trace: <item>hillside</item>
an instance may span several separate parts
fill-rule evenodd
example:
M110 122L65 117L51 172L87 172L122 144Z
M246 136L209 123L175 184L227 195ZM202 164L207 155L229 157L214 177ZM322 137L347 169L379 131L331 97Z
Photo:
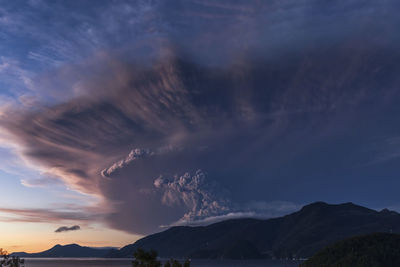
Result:
M68 245L56 245L50 249L42 252L37 253L33 253L17 252L11 254L11 256L17 256L27 258L31 257L40 258L73 257L105 257L113 248L99 248L83 247L76 244L70 244Z
M136 248L155 249L161 257L167 258L171 257L178 258L212 258L235 259L280 258L308 258L323 248L335 242L352 236L382 232L400 233L400 214L385 209L380 212L350 203L334 205L317 202L306 206L294 213L282 217L265 220L245 218L224 221L206 226L198 226L194 227L184 226L172 227L168 230L145 237L132 244L126 246L118 250L110 248L96 248L84 247L74 244L62 246L57 245L50 249L42 252L29 254L23 252L13 253L13 256L30 257L131 257Z
M284 258L288 257L303 258L308 258L322 248L334 242L351 236L379 232L393 232L400 233L400 214L385 209L380 212L350 203L332 205L321 202L318 202L305 206L299 211L283 217L265 220L255 219L238 219L225 221L206 226L192 227L185 226L173 227L165 231L145 237L132 244L111 252L108 257L130 257L136 248L156 249L161 257L223 258Z
M333 267L347 266L358 267L377 267L400 266L400 235L387 233L375 233L375 234L353 237L336 243L327 247L319 252L301 265L301 267L320 267L318 266Z

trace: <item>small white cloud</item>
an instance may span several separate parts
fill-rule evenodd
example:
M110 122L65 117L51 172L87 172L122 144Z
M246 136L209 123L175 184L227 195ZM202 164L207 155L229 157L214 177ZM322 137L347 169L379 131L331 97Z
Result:
M60 186L65 184L57 177L50 175L46 175L45 173L42 177L33 179L23 179L21 180L21 184L26 187L46 187L50 186L59 185Z

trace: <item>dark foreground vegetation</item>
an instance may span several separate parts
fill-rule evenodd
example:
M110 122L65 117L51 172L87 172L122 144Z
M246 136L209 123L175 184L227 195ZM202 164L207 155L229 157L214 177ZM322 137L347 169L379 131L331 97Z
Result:
M335 243L322 250L299 266L304 267L362 267L393 267L400 266L400 234L380 233L353 237Z
M0 249L0 267L23 267L24 263L24 260L19 258L19 257L14 256L10 256L7 252L1 248Z
M140 248L139 248L134 252L134 256L135 260L132 263L134 267L161 267L162 263L158 260L157 259L157 252L153 250L148 251L148 252ZM187 260L182 264L178 261L179 260L171 259L166 262L165 262L163 266L166 267L190 267L190 262L191 261Z

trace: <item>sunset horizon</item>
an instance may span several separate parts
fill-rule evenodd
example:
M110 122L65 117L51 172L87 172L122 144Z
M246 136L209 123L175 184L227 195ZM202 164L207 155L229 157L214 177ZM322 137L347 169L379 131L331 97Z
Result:
M400 72L399 3L395 1L352 0L348 1L286 0L259 1L199 0L76 1L24 0L0 1L0 247L8 252L40 253L59 245L75 244L99 250L67 249L39 255L123 258L132 257L135 249L156 249L159 257L187 258L234 259L243 252L242 258L279 259L304 259L340 239L377 232L398 234L400 151ZM383 235L369 237L394 243L398 240ZM174 226L193 226L192 232L183 227Z

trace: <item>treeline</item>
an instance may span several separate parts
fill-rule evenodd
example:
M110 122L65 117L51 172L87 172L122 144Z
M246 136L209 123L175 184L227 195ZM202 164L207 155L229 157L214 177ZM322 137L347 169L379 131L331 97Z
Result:
M11 257L8 253L8 252L0 248L0 267L23 267L24 265L24 260L14 256Z
M355 267L389 267L400 266L400 235L387 233L377 233L373 234L353 237L338 242L323 249L301 265L301 267L318 267L322 266L327 267L344 267L348 266Z
M168 267L190 267L190 260L186 260L184 263L180 263L179 261L175 259L171 259L164 263L164 265L157 259L158 255L156 251L154 250L146 251L140 248L138 248L134 253L134 255L133 255L135 259L132 263L134 267L163 267L161 266Z

